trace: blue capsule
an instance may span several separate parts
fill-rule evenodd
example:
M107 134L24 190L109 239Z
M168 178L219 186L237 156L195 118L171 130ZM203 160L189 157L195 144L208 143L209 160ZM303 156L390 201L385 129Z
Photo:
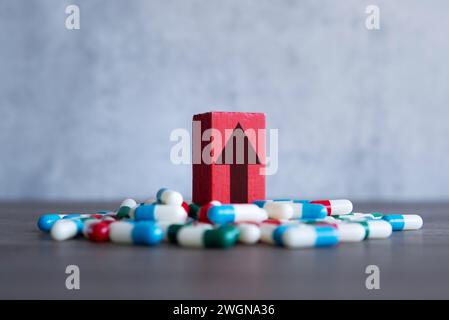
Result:
M60 215L55 213L51 213L49 214L45 214L40 216L38 220L37 225L40 230L44 232L50 232L51 228L56 221L60 219L61 219Z
M162 240L164 235L162 228L155 223L150 221L142 221L140 222L136 222L132 228L131 237L133 243L139 245L147 245L151 246L159 244Z

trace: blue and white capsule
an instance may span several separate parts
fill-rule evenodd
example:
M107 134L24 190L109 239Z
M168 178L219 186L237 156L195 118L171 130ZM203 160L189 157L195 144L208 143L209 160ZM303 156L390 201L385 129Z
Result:
M254 204L231 204L229 205L216 205L209 208L207 214L208 218L212 223L217 224L222 224L238 222L261 222L269 218L266 211L258 206Z
M157 204L145 204L135 208L134 213L134 219L137 221L143 221L141 220L150 221L162 221L176 223L185 223L188 217L187 213L182 206L169 205Z
M382 219L390 223L392 227L393 231L414 230L418 230L422 228L423 224L423 220L421 216L413 214L402 215L394 214L390 214L388 215L384 215Z
M40 230L44 232L50 232L51 228L56 221L61 219L63 217L59 214L55 213L48 213L50 214L45 214L40 216L38 220L37 225Z
M274 229L271 235L272 240L270 242L282 247L291 248L302 248L323 247L336 246L339 242L339 236L336 228L329 226L317 226L301 224L287 224L278 226Z
M130 244L139 245L154 246L158 244L163 240L164 234L162 229L157 223L150 221L130 222L132 221L119 221L109 224L109 237L112 242L122 244Z
M177 206L181 206L183 202L183 198L181 194L179 192L165 188L163 188L158 191L156 196L157 200L158 203L163 204Z
M44 232L50 232L52 227L55 222L61 219L77 219L89 217L92 214L64 214L54 213L50 213L48 214L44 214L40 216L38 220L37 225L40 230Z
M276 199L272 200L260 200L252 202L262 208L266 209L270 218L279 219L320 219L325 218L328 214L326 207L320 204L313 204L306 201L301 200L280 199ZM271 216L270 212L274 212L279 216L279 212L283 213L283 217L276 217L275 215ZM287 206L289 206L293 209L289 211L283 208ZM290 217L285 217L292 212Z

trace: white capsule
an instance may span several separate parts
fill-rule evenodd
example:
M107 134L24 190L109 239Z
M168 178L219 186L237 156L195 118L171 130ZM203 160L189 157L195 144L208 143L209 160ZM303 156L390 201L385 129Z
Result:
M250 245L258 242L261 236L261 231L259 227L257 225L249 223L239 223L238 222L237 227L238 228L240 233L239 238L239 242Z
M267 213L269 218L276 219L289 219L293 217L294 211L292 206L290 203L280 202L266 202L264 205L263 209L265 209Z
M179 192L171 190L165 188L161 188L157 193L156 197L158 202L164 204L177 206L181 206L183 202L183 198L181 194Z
M125 221L118 221L111 223L109 226L109 237L111 242L123 244L132 244L133 242L131 235L133 227L134 227L133 223Z
M79 220L71 219L60 219L55 222L52 227L50 233L52 238L57 241L62 241L70 239L76 237L81 227L82 226L79 225L83 223Z

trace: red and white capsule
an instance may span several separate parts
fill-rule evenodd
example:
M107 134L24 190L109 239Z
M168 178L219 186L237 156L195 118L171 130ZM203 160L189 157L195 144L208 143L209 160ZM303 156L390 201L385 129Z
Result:
M316 200L310 201L310 203L315 204L320 204L325 206L329 215L343 215L350 214L353 210L353 205L351 201L346 199L339 199L335 200Z

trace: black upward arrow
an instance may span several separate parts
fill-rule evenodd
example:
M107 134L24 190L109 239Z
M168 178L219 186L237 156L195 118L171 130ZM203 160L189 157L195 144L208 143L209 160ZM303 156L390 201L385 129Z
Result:
M222 151L217 159L216 164L223 165L230 165L230 203L246 203L248 198L248 166L250 165L261 164L260 160L257 154L244 131L240 123L238 123ZM237 142L243 139L243 144Z

